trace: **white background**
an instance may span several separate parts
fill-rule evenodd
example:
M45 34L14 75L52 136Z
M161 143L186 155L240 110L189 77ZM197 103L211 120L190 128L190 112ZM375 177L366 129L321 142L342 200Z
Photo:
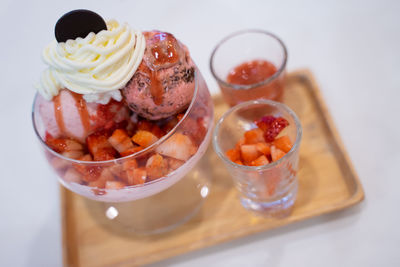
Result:
M289 53L288 70L294 70L301 67L308 67L314 72L341 136L364 186L367 198L361 205L342 212L320 217L279 229L194 252L153 265L156 266L400 266L400 175L400 119L400 1L394 1L207 1L136 1L130 0L98 1L23 1L1 0L0 7L0 73L1 77L0 106L1 181L0 186L0 266L61 266L60 211L58 185L39 150L31 125L30 110L34 94L33 86L44 67L40 57L43 47L53 39L54 24L63 13L78 8L92 9L107 19L115 18L139 29L159 29L172 32L190 48L192 56L203 73L212 92L217 94L218 90L209 70L208 61L213 47L222 37L236 30L247 28L260 28L276 33L286 43Z

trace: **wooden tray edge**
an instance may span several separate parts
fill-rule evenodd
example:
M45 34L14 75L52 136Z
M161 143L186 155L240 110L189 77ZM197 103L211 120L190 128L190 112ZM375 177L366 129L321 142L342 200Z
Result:
M360 202L365 199L365 194L361 183L358 175L356 171L349 155L340 136L330 112L323 97L323 95L317 82L313 74L310 69L305 68L290 72L289 76L296 76L300 77L305 81L306 81L310 84L314 94L317 99L323 114L326 120L326 122L336 141L338 147L341 152L342 153L346 163L347 163L352 176L355 179L356 189L353 195L343 203L344 205L339 204L338 206L344 206L339 208L340 209L348 207L356 204Z

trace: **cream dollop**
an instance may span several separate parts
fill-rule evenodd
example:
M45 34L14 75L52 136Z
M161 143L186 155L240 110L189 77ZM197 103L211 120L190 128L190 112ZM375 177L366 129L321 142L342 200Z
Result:
M122 89L132 77L142 60L145 50L146 42L142 32L133 30L126 24L120 24L114 20L107 21L107 30L103 30L96 34L92 32L86 37L59 43L55 40L46 47L43 52L43 58L48 67L42 74L41 80L37 87L38 90L43 97L50 100L59 93L63 87L79 94L83 94L86 101L105 104L112 98L120 102L122 98L119 89Z

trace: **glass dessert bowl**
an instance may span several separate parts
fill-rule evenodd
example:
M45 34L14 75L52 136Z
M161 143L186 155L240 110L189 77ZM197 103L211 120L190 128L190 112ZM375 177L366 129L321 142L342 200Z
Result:
M139 232L157 232L188 220L200 207L203 201L207 197L210 184L210 177L204 173L204 168L196 168L196 165L204 154L210 142L211 133L213 122L213 107L212 100L207 87L199 71L195 71L195 91L190 105L179 122L169 132L154 143L142 150L130 155L113 160L99 161L87 161L69 158L53 150L45 141L45 128L38 110L38 96L35 97L32 114L34 129L49 164L56 173L61 184L70 190L89 199L105 202L106 216L110 206L117 207L111 202L125 202L130 201L131 212L135 213L135 206L146 209L147 215L141 214L155 223L157 221L155 229L151 229L153 224L142 217L140 222L146 221L147 227L143 224L135 226L133 218L122 223ZM186 190L185 201L192 206L184 207L183 213L177 211L185 205L180 202L182 193L178 190ZM171 218L166 219L170 214L174 214L173 222L166 225L158 225L164 222L171 222ZM152 209L156 209L158 214L155 218Z
M206 84L201 74L191 59L186 47L170 34L156 31L140 33L128 30L128 35L135 32L136 36L135 52L125 58L136 57L138 63L126 65L136 67L129 79L125 79L119 89L86 94L87 88L80 94L66 86L56 90L44 84L44 93L37 94L33 104L32 117L34 129L49 164L55 172L61 184L70 190L93 201L87 201L88 208L97 219L115 223L137 233L156 233L169 230L191 218L201 206L209 191L210 176L205 173L206 169L199 167L200 160L209 145L213 120L213 103ZM99 31L98 36L105 32L107 37L112 35L113 31L125 30L117 23L113 21L107 24L108 30ZM100 68L110 71L104 77L112 76L114 67L125 67L125 59L110 66L105 63L100 63ZM74 74L68 73L61 79L72 77L68 84L82 80L80 76L74 81ZM43 79L47 82L55 80L56 75L64 75L62 68L49 79ZM97 36L92 31L86 38L77 40L83 43L89 39ZM58 58L49 60L50 72L61 64L50 65ZM78 10L79 16L87 17L87 11ZM72 46L65 51L75 51L69 40L64 44ZM65 47L63 42L58 41L58 50ZM79 74L93 70L89 67L84 71L78 70ZM142 58L136 55L141 48ZM114 43L121 47L118 39ZM146 49L142 47L145 39ZM52 95L46 99L49 91ZM83 88L80 83L77 89ZM61 22L59 28L65 26ZM124 76L117 73L116 77Z

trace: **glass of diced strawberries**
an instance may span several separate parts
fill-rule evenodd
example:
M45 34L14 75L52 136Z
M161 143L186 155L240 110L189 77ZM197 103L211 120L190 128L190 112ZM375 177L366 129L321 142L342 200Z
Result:
M254 100L242 103L228 110L221 118L216 125L213 136L213 145L215 150L231 175L239 192L241 204L247 209L266 216L279 216L289 214L296 198L298 184L297 177L299 154L299 147L302 134L302 129L299 120L294 112L284 104L270 100Z
M47 160L56 173L62 185L76 193L90 199L106 203L105 207L111 207L118 210L118 203L129 203L129 214L121 214L122 207L119 211L119 218L126 216L131 222L123 222L142 233L160 232L171 229L171 225L178 225L194 214L207 196L211 178L207 175L201 175L203 170L197 170L196 165L206 151L211 139L211 131L213 123L213 103L206 84L200 73L196 70L195 79L195 89L193 98L187 110L161 121L151 121L132 115L131 119L127 122L111 124L105 128L99 129L87 136L84 142L67 138L49 136L34 105L32 116L35 131L39 139ZM190 174L196 169L196 177ZM182 194L186 202L182 203Z

